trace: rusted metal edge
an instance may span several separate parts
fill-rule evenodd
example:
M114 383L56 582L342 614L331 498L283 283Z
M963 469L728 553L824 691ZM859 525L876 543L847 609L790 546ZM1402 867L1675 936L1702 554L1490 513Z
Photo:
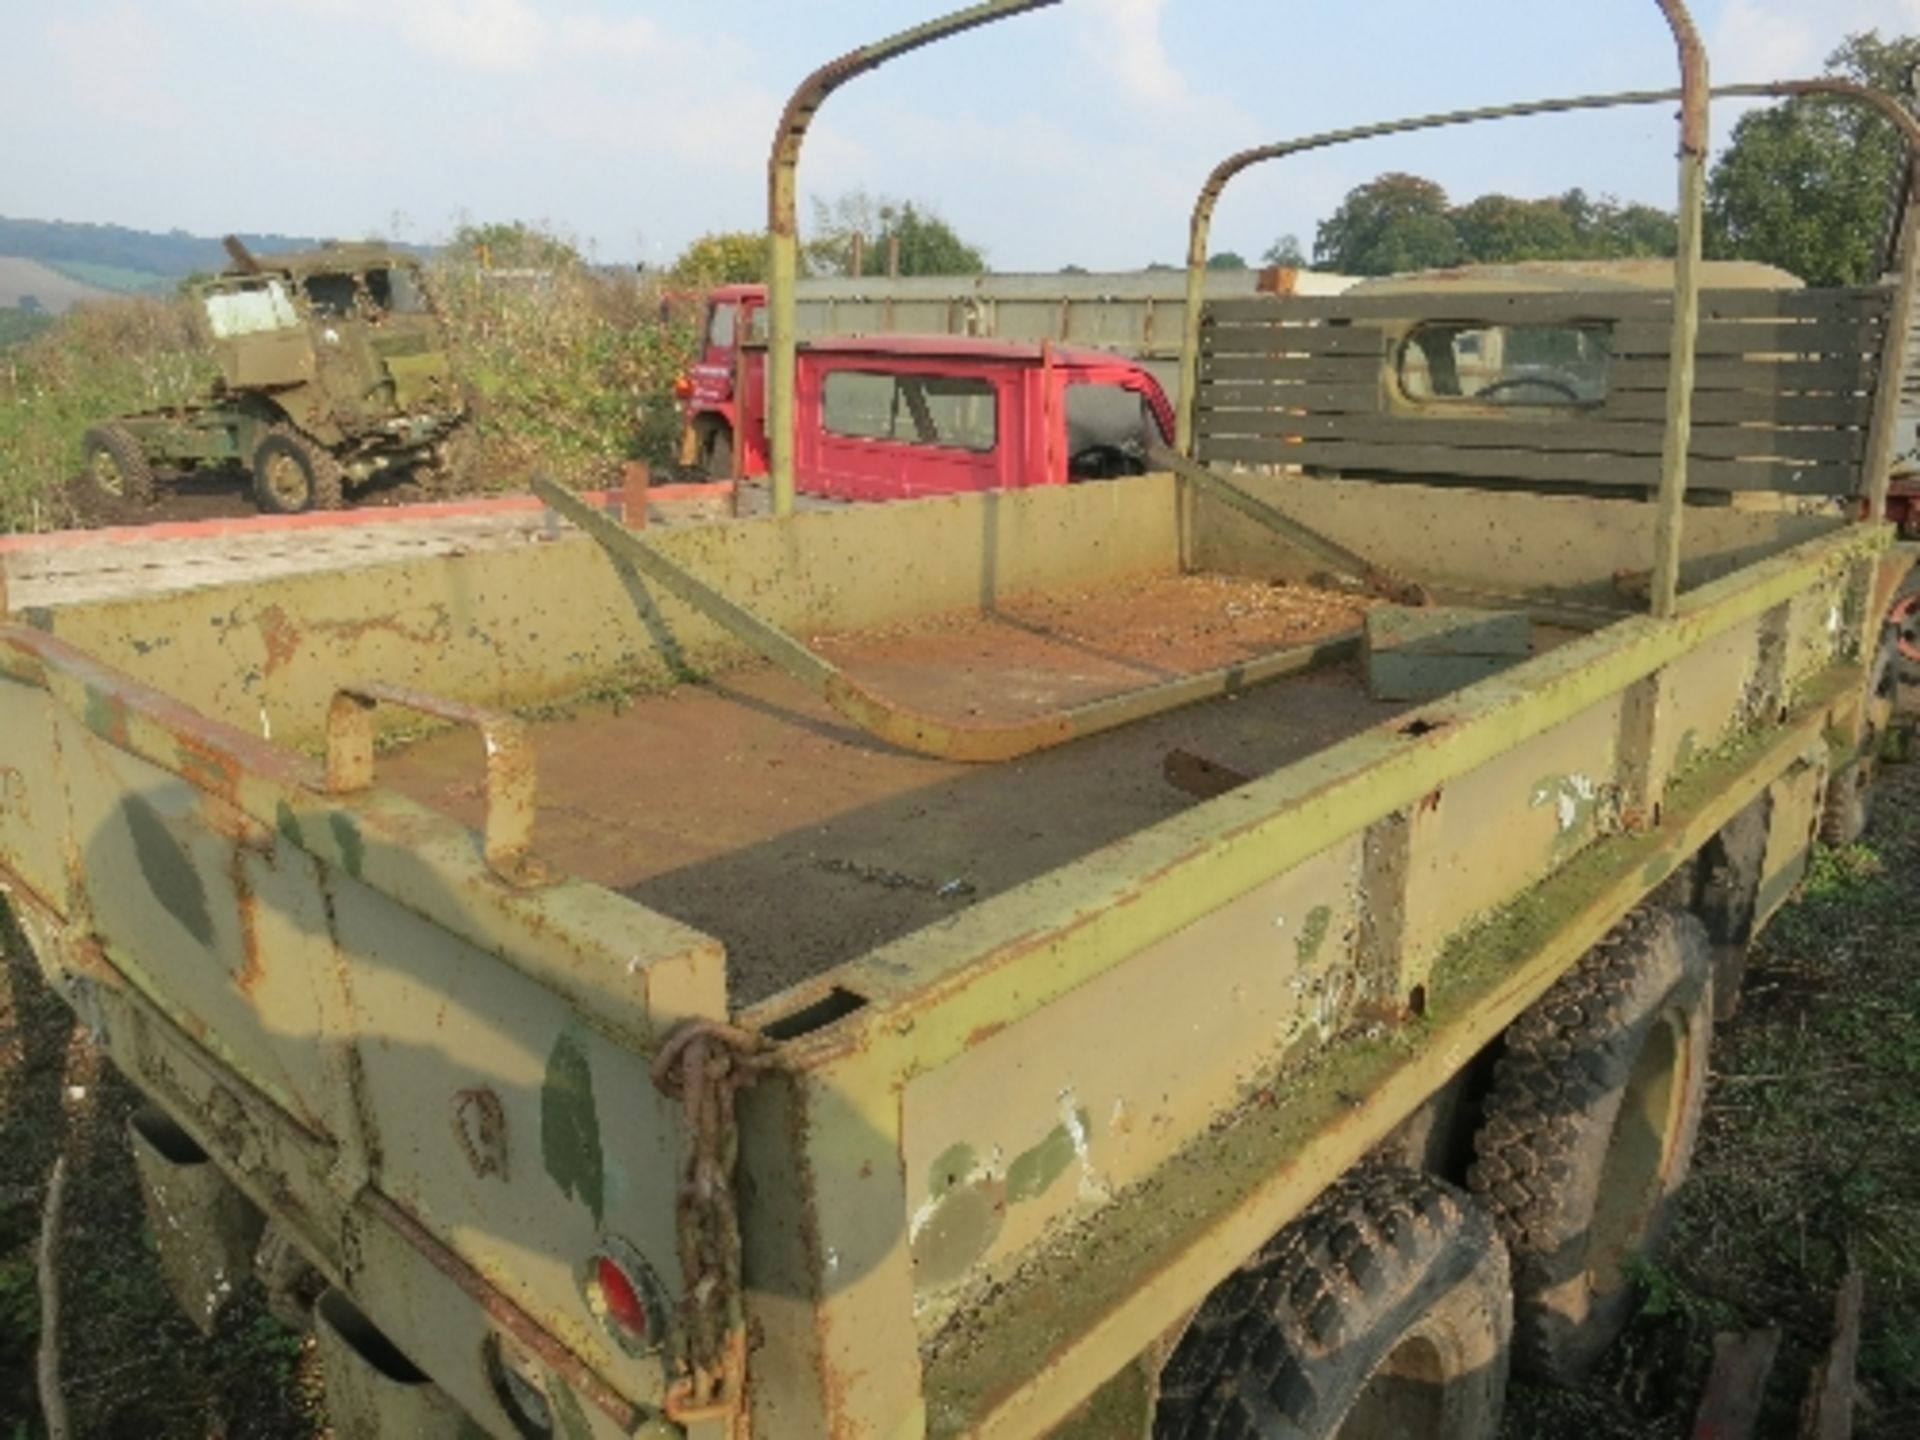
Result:
M1428 600L1423 586L1371 561L1228 481L1207 467L1163 446L1148 446L1148 463L1163 466L1210 498L1230 507L1339 571L1363 582L1372 593L1404 605L1422 605Z
M768 163L769 266L768 283L768 425L770 444L770 478L776 516L791 515L794 501L793 418L796 335L794 288L798 275L797 169L800 153L813 118L828 97L846 83L899 56L992 22L1058 4L1060 0L988 0L849 52L815 70L794 90L777 122Z
M1656 618L1671 619L1677 610L1699 318L1700 267L1702 258L1709 109L1707 53L1683 0L1657 0L1675 38L1682 81L1678 175L1677 236L1660 479L1656 499L1650 611Z
M1044 1434L1109 1377L1117 1363L1146 1350L1160 1335L1167 1316L1189 1310L1310 1202L1325 1177L1354 1164L1428 1098L1437 1083L1482 1050L1644 896L1819 741L1829 707L1861 676L1857 667L1845 667L1807 697L1790 722L1753 753L1734 782L1669 813L1670 824L1659 833L1625 834L1598 843L1586 863L1595 869L1562 925L1522 962L1480 986L1471 1003L1449 1003L1447 1017L1378 1052L1369 1075L1343 1072L1337 1120L1315 1129L1319 1154L1297 1153L1268 1171L1270 1177L1205 1221L1142 1274L1121 1300L1086 1324L1061 1324L1061 1347L1043 1360L976 1351L964 1376L936 1357L927 1365L927 1390L950 1402L928 1408L951 1419L933 1434L991 1438ZM1122 1247L1105 1241L1129 1200L1124 1197L1092 1223L1093 1235L1060 1256L1100 1254L1104 1263L1124 1263ZM973 1414L960 1414L960 1395L985 1393L985 1404ZM1196 1138L1194 1148L1230 1142L1232 1131ZM998 1304L1021 1304L1018 1286L999 1293ZM972 1313L978 1333L992 1333L991 1317ZM1150 1180L1131 1199L1151 1206ZM1047 1277L1057 1287L1063 1279L1057 1270Z
M628 563L821 697L839 714L873 736L909 752L962 763L990 763L1008 760L1207 698L1232 692L1351 654L1358 643L1358 631L1129 692L1007 723L956 723L901 704L875 692L778 627L723 594L610 517L593 509L563 486L542 475L533 479L533 490L620 561Z
M477 730L483 742L486 780L482 846L486 864L496 877L513 886L534 885L546 877L530 856L537 805L536 756L524 723L516 717L410 687L380 682L363 682L335 690L325 721L326 775L325 794L344 797L371 788L375 780L373 709L382 702Z

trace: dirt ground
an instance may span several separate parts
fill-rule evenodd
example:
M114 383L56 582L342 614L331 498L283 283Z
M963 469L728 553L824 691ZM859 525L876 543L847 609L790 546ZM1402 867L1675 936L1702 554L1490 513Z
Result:
M1920 1433L1920 894L1920 765L1891 772L1864 842L1820 856L1801 896L1756 948L1741 1012L1718 1033L1703 1137L1669 1256L1641 1272L1642 1314L1593 1380L1577 1391L1512 1388L1504 1440L1667 1440L1688 1435L1717 1329L1779 1326L1785 1337L1767 1392L1762 1437L1793 1437L1810 1369L1830 1340L1833 1297L1850 1262L1868 1277L1855 1434L1865 1440L1903 1440ZM59 1250L61 1373L77 1436L224 1437L288 1440L319 1435L316 1368L306 1348L249 1301L236 1306L207 1341L173 1310L156 1274L123 1130L134 1096L100 1064L8 932L0 934L0 1327L0 1438L24 1440L43 1434L31 1377L39 1323L33 1253L49 1165L64 1149L71 1168Z
M238 467L222 467L178 474L160 474L153 503L137 504L105 495L81 476L69 481L61 493L70 514L67 524L74 528L144 525L252 516L259 514L246 473ZM433 498L425 488L402 476L354 488L350 497L355 506L412 504Z

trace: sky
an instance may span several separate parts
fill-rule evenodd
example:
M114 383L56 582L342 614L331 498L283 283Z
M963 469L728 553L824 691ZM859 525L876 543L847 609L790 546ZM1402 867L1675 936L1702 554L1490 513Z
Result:
M941 13L956 0L0 0L0 214L218 234L233 230L347 238L378 234L431 244L466 220L542 222L608 262L666 263L700 233L765 226L765 163L775 121L790 90L819 62ZM930 205L1002 270L1121 269L1180 260L1194 193L1214 162L1241 147L1367 122L1506 101L1675 84L1674 46L1653 0L1517 6L1509 0L1065 0L903 58L850 84L824 106L800 163L801 196L831 199L855 188ZM1253 170L1224 197L1214 242L1254 259L1284 233L1306 243L1349 188L1389 169L1428 174L1460 201L1491 190L1534 197L1572 188L1672 205L1672 114L1660 106L1606 115L1513 121L1321 151ZM1719 82L1810 74L1849 32L1920 33L1919 0L1694 0ZM1724 139L1733 113L1716 110L1716 139Z

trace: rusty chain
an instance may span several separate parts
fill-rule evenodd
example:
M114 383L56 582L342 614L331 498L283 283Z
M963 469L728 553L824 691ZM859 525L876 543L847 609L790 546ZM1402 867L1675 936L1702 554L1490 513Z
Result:
M676 1200L676 1224L684 1286L679 1308L678 1375L670 1382L665 1409L678 1424L727 1419L736 1415L744 1390L746 1361L745 1330L740 1296L741 1242L733 1179L738 1147L734 1098L771 1060L771 1043L761 1035L716 1021L696 1019L679 1027L661 1048L651 1071L657 1088L682 1104L689 1146L686 1174Z

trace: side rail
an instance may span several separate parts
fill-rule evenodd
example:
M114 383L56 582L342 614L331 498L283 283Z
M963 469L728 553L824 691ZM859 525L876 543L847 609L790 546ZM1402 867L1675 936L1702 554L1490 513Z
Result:
M678 1342L670 1305L682 1288L675 1206L686 1150L680 1106L656 1087L649 1070L669 1028L725 1014L719 943L582 882L530 874L516 817L531 780L493 716L460 712L494 742L493 820L486 837L369 783L371 700L445 710L432 697L362 685L338 698L328 768L208 719L34 628L0 624L0 884L48 978L103 1039L117 1067L168 1112L239 1190L463 1409L505 1434L500 1395L508 1371L593 1435L631 1435L664 1409ZM646 1305L646 1334L607 1304L609 1265Z

